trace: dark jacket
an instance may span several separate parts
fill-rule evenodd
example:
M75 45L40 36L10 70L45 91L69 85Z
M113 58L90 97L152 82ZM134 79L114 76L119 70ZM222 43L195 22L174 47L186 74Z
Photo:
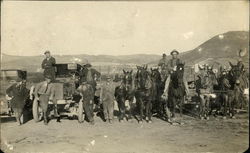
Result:
M56 78L55 77L55 67L56 61L54 57L50 57L49 59L45 58L43 61L41 67L42 65L42 69L44 69L44 76L51 76L52 79Z
M29 95L29 92L25 85L19 85L16 83L12 85L6 90L6 94L10 97L12 97L10 104L11 108L16 108L23 109L24 106L27 99Z
M86 82L91 85L92 85L92 86L95 92L96 86L96 82L94 77L95 77L96 74L98 78L99 76L100 78L100 73L96 70L91 68L91 69L88 70L87 68L82 68L84 69L80 70L79 75L80 75L80 79L79 83L81 84L82 82Z

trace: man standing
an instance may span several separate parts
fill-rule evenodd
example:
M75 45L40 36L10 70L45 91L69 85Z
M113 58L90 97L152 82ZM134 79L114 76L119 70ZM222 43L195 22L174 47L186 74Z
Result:
M111 79L108 75L107 80L108 81L104 83L101 88L100 98L102 105L103 103L103 107L104 117L105 121L109 121L109 123L113 124L113 119L114 103L115 98L114 95L115 93L114 86L111 81Z
M55 67L56 61L54 57L52 57L50 51L45 51L45 59L43 61L41 67L42 65L42 69L44 69L44 76L48 76L46 75L50 76L52 81L54 81L55 77Z
M9 87L6 91L6 96L9 100L10 98L10 106L13 110L16 118L16 120L18 124L19 125L23 124L23 117L22 119L23 111L24 107L27 99L29 95L28 89L26 87L26 80L22 78L19 78L17 81L17 83L15 83Z
M162 56L162 60L161 58L158 64L158 65L161 69L161 74L162 80L163 82L166 78L168 74L167 69L168 68L167 65L168 61L167 63L167 60L165 52Z
M95 93L96 89L96 82L95 77L100 77L100 73L97 70L93 69L91 64L87 61L82 64L83 68L81 69L79 73L80 77L80 82L78 83L82 84L81 83L86 81L87 83L91 85Z
M54 98L55 92L55 88L53 84L51 81L52 79L50 75L46 75L45 77L45 81L38 83L35 88L34 94L35 98L34 103L37 103L38 99L40 101L40 105L43 111L44 123L46 126L48 123L48 116L47 112L48 106L49 101L53 102L56 106L56 102ZM57 116L58 118L57 108L54 109L55 116Z
M86 82L88 81L85 81L81 82L81 83L77 89L77 90L81 96L81 98L79 103L79 107L84 107L80 109L84 109L84 112L91 125L94 125L95 124L93 116L93 107L94 93L93 89L91 85ZM79 123L82 123L83 122L82 117L79 121ZM83 105L80 105L80 101L82 104Z
M182 63L182 61L178 58L179 52L178 51L174 49L170 54L172 55L172 59L169 60L167 64L168 70L170 74L174 69L175 69L178 64Z

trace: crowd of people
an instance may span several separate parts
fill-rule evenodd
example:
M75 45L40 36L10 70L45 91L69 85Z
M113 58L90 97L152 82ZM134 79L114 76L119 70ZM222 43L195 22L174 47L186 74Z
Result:
M15 113L16 119L19 125L23 124L21 118L22 115L25 102L24 102L27 97L35 101L40 101L41 107L45 115L47 112L48 103L51 102L54 104L54 117L59 117L60 116L57 110L57 103L54 97L56 89L53 83L56 77L55 78L56 73L55 68L56 61L54 57L52 57L50 51L45 51L45 58L42 62L41 66L44 71L43 75L44 75L45 80L35 85L31 90L33 90L33 95L29 95L27 90L25 86L26 81L23 77L19 78L16 83L9 87L6 92L8 99L11 100L11 106ZM82 63L82 67L79 73L79 82L77 90L81 96L83 101L92 101L85 98L93 97L89 95L94 95L97 89L96 79L102 75L90 65L90 64L87 60ZM115 88L112 79L109 75L101 86L100 89L100 103L103 107L104 120L110 122L108 123L113 123L114 106L115 96ZM170 81L170 76L176 69L178 64L184 64L184 62L178 58L179 53L177 50L173 50L170 54L172 58L168 60L166 54L163 55L158 64L161 74L161 81L165 82L165 86L168 86ZM93 111L90 107L91 103L84 103L83 105L85 113L87 117L91 124L94 124ZM188 95L188 87L187 82L184 77L183 81L184 85L186 94ZM221 67L221 76L225 75L229 72L225 68ZM238 65L244 69L244 66L241 60L239 60ZM47 126L48 123L47 116L44 116L44 122ZM84 89L89 87L91 90ZM211 69L209 66L207 69ZM168 91L164 91L165 94ZM82 92L87 91L89 92Z

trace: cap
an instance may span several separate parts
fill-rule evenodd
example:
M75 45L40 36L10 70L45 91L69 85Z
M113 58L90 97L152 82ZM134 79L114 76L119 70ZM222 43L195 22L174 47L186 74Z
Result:
M50 55L50 50L49 52L48 50L43 53L45 54L49 53Z
M171 55L176 54L178 55L180 53L178 51L174 49L175 50L171 51L170 55L171 53Z

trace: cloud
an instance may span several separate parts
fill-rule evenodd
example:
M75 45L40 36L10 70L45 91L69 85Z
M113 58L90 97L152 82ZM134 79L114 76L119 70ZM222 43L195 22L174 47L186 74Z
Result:
M193 31L189 31L191 32L184 33L183 36L185 39L189 39L193 37L194 33Z

